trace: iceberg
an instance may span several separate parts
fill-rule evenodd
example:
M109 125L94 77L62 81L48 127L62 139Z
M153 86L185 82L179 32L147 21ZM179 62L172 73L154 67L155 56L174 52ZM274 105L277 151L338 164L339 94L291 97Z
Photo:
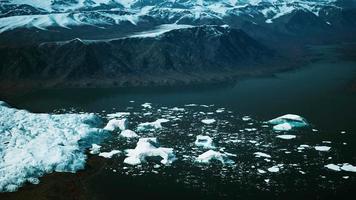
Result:
M297 138L296 137L295 135L278 135L275 137L282 139L288 140L293 139Z
M276 173L279 172L280 168L277 166L273 166L267 169L267 170L272 173Z
M261 152L256 152L254 153L255 157L259 157L257 158L262 157L267 158L271 158L271 156L265 153Z
M4 102L0 102L0 178L0 192L13 192L27 182L35 184L39 182L39 177L52 172L75 172L84 168L86 159L85 149L91 145L94 140L102 136L102 130L97 128L101 123L100 118L93 114L36 114L23 110L11 108Z
M352 172L356 172L356 166L354 166L348 163L344 163L342 164L328 164L324 166L324 167L334 171L341 171Z
M119 150L113 150L109 152L103 152L98 155L105 158L113 158L111 157L117 154L118 154L122 152Z
M172 163L176 158L172 148L166 148L160 147L158 141L157 143L157 138L151 137L153 138L140 138L136 145L135 149L127 149L126 152L127 158L125 158L124 163L131 165L138 165L145 162L147 157L161 157L162 159L160 162L165 165L168 165Z
M201 122L208 125L211 124L215 123L217 121L214 119L205 119L201 120Z
M315 146L314 148L316 149L314 150L321 151L325 152L330 150L331 148L332 147L324 146Z
M127 129L122 131L121 131L120 135L121 137L130 138L134 138L139 137L134 131Z
M210 149L215 148L212 143L213 142L211 137L207 136L200 135L196 136L196 138L195 145L199 147L204 147L202 148Z
M128 121L125 117L124 119L111 119L104 128L104 130L110 131L114 131L118 129L123 130L124 130L128 128Z
M268 121L268 123L275 125L274 127L273 125L273 130L278 131L288 131L293 129L294 128L299 128L309 126L308 122L302 117L298 115L291 114L288 114L284 115Z
M99 154L100 152L101 146L96 144L92 144L92 147L90 149L90 154Z
M117 112L115 113L107 114L107 116L109 119L120 118L125 117L131 114L129 113L131 112Z
M152 129L161 129L162 127L162 123L165 123L169 121L168 119L157 119L156 121L152 122L150 122L140 123L137 128L138 131L144 131Z
M209 163L213 160L219 161L223 164L234 164L234 161L228 158L232 155L234 156L236 155L232 154L228 153L229 154L219 152L212 150L208 150L208 151L198 156L196 160L199 163L205 163L205 164Z

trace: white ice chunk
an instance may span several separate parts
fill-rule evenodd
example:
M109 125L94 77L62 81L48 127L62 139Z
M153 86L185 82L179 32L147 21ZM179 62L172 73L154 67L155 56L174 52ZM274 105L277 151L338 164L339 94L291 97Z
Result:
M165 165L169 165L170 164L176 159L173 150L173 148L167 148L159 147L159 145L157 141L157 138L140 138L135 148L136 149L130 149L126 150L127 158L125 158L124 163L132 165L137 165L146 162L146 158L149 157L160 157L162 158L161 163Z
M121 130L120 136L127 138L132 138L139 137L134 131L127 129L122 131Z
M122 118L127 116L130 115L130 112L117 112L115 113L107 114L107 116L109 119L118 118Z
M201 120L201 122L208 125L211 124L215 123L217 121L214 119L205 119Z
M90 149L90 154L96 154L100 153L101 146L96 144L92 144L92 147Z
M256 152L254 153L255 157L262 157L267 158L271 158L271 156L265 153L261 152Z
M152 107L151 103L145 103L141 105L142 107L146 108L151 109Z
M117 130L118 129L123 130L127 129L128 125L128 121L125 117L124 119L111 119L104 128L104 130L113 131Z
M93 127L100 125L101 120L93 114L35 114L27 111L10 108L1 102L0 105L0 183L0 192L14 192L26 182L37 183L39 177L52 172L75 172L84 168L86 159L85 150L93 141L97 137L103 135L101 130Z
M309 125L307 121L302 117L297 115L292 114L288 114L276 118L269 121L268 122L275 125L273 128L274 130L279 131L288 131L294 128L296 128L305 127Z
M339 166L335 164L328 164L323 167L325 167L331 170L336 171L341 171L341 170L340 166Z
M315 148L314 146L315 150L320 151L325 151L323 152L328 151L332 148L331 147L325 146L315 146Z
M229 156L224 153L219 152L212 150L210 150L202 154L197 157L196 161L200 163L209 163L213 160L219 161L223 164L234 164L234 161L229 159L228 157Z
M275 137L282 139L288 140L293 139L297 138L296 137L295 135L278 135Z
M344 163L341 168L341 170L349 172L356 172L356 166L354 166L348 163Z
M105 158L113 158L111 157L117 154L118 154L122 152L119 150L113 150L109 152L103 152L98 155Z
M151 129L161 129L162 127L162 123L165 123L169 121L168 119L157 119L156 121L152 122L150 122L140 123L137 128L138 131L143 131Z
M199 135L197 136L196 137L195 145L199 147L204 147L202 148L210 149L214 148L213 143L212 145L213 141L212 138L208 136Z
M278 166L273 166L267 169L269 172L276 173L280 171L278 170L280 170Z

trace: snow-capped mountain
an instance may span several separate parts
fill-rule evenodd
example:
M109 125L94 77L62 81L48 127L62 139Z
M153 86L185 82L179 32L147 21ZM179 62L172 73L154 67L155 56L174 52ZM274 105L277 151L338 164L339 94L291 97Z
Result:
M119 25L127 22L136 25L142 21L153 20L157 23L161 23L218 24L227 24L228 18L235 17L240 17L257 24L266 23L272 23L279 18L297 10L301 10L313 13L317 16L325 9L342 9L336 5L337 0L235 0L0 0L0 32L4 32L18 28L32 28L45 29L53 27L61 27L66 28L89 25L94 26L102 26Z

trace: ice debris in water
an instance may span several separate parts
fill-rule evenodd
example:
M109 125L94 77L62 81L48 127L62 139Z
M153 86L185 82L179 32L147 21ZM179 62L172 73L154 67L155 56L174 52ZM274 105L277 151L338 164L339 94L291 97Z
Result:
M92 147L90 149L90 154L96 154L100 153L101 146L96 144L92 144Z
M143 106L142 107L146 108L151 109L152 107L151 103L145 103L141 105Z
M282 139L288 140L293 139L297 138L296 137L295 135L278 135L275 137Z
M323 152L328 151L332 148L331 147L325 146L315 146L315 148L314 146L315 150L320 151L325 151Z
M340 165L332 164L328 164L323 167L325 167L331 170L336 171L340 171L342 170L348 172L356 172L356 166L354 166L348 163L343 163L345 164L338 164Z
M255 157L262 157L267 158L271 158L271 156L265 153L261 152L256 152L254 153Z
M107 114L107 117L110 119L118 118L122 118L127 116L131 114L128 112L118 112L116 113Z
M202 148L210 149L214 148L213 143L212 145L213 141L212 138L208 136L201 135L197 135L199 136L196 136L195 145L199 147L204 147Z
M275 125L274 127L273 125L273 130L278 131L288 131L294 128L297 128L304 127L308 126L308 122L302 117L297 115L291 114L288 114L284 115L268 121L268 123Z
M124 163L132 165L137 165L146 162L146 158L149 157L159 157L162 159L160 162L165 165L168 165L172 163L176 158L173 151L173 148L166 148L160 147L158 141L157 143L157 138L140 138L136 145L135 149L127 149L126 152L127 158L125 158Z
M98 117L93 114L36 114L23 110L8 107L6 103L0 101L0 164L0 192L14 192L26 182L35 183L39 182L38 178L43 175L54 171L59 172L75 172L84 168L85 164L86 156L84 152L94 139L102 135L102 131L95 127L100 125L101 121Z
M125 117L124 119L111 119L104 128L104 130L113 131L117 130L118 129L123 130L127 129L128 125L128 121Z
M271 172L274 173L279 172L280 168L277 166L273 166L267 169L270 173Z
M168 119L157 119L156 121L152 122L150 122L140 123L137 128L138 131L143 131L153 129L158 129L162 128L162 123L165 123L169 121Z
M139 137L134 131L127 129L122 131L121 131L120 135L121 137L130 138L134 138Z
M209 163L213 160L219 161L223 164L234 164L234 161L230 159L229 160L229 156L236 156L233 154L228 153L223 153L212 150L208 150L208 151L202 154L197 157L196 161L200 163Z
M119 150L113 150L109 152L103 152L98 155L105 158L113 158L111 157L117 154L118 154L122 152Z
M214 119L205 119L201 120L201 122L208 125L211 124L215 123L217 121Z

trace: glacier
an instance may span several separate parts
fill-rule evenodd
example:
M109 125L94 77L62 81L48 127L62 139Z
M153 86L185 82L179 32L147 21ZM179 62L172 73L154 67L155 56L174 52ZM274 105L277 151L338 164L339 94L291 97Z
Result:
M26 183L31 183L35 184L39 183L39 177L52 172L75 172L84 168L86 160L85 149L90 147L91 143L103 135L103 131L97 127L101 124L100 118L93 114L39 114L31 113L25 110L21 110L9 107L6 103L0 101L0 188L0 192L13 192Z

